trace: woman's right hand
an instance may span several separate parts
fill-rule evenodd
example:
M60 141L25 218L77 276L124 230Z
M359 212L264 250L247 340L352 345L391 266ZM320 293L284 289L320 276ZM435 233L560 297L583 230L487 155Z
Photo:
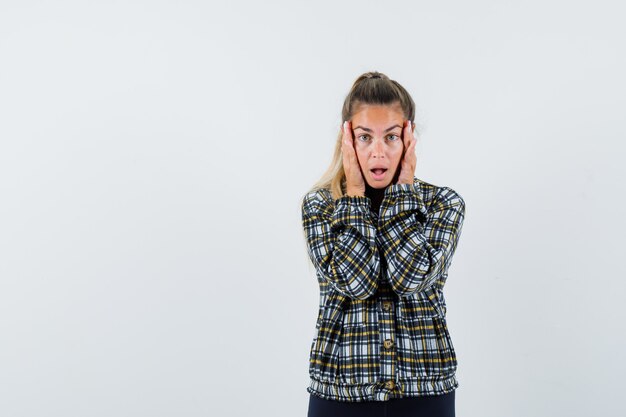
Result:
M365 184L354 146L352 130L350 121L346 121L343 123L342 144L343 166L346 177L346 195L353 196L365 196Z

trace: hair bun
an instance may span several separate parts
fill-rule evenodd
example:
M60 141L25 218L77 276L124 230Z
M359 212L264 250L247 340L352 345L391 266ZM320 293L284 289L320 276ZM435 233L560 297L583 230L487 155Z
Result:
M366 78L371 79L388 79L388 77L382 73L375 71L367 73L366 74Z

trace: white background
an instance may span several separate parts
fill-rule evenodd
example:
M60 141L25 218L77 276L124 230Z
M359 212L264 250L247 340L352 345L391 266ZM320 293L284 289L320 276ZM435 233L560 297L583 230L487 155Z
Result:
M300 199L329 164L340 121L341 104L356 76L378 69L407 88L418 106L417 178L456 189L466 201L466 221L445 289L449 327L459 359L456 414L463 417L622 416L626 341L624 329L624 160L626 82L624 7L617 1L325 2L100 1L63 1L1 1L0 6L0 410L1 416L305 416L307 407L308 357L317 312L318 286L305 250L300 219Z

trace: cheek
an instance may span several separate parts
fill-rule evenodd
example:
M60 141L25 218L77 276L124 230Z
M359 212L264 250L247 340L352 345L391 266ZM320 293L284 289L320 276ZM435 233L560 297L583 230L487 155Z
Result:
M354 143L354 147L357 152L364 152L367 146L366 144L358 140L355 140Z
M399 163L402 157L402 154L404 150L404 146L403 144L399 144L393 151L392 157L391 157L394 162L395 163Z
M365 150L358 146L355 148L355 152L359 163L361 163L367 159Z

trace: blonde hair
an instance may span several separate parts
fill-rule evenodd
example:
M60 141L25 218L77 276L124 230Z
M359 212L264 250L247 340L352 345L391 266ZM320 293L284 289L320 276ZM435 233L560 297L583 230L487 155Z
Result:
M342 114L342 122L351 119L359 106L367 104L382 105L399 105L406 119L414 123L415 113L415 104L409 93L397 82L388 78L385 74L375 71L361 74L353 84L343 103ZM334 200L344 195L346 191L346 177L343 167L342 140L342 130L340 126L335 146L332 160L326 171L307 193L324 188L330 190Z

